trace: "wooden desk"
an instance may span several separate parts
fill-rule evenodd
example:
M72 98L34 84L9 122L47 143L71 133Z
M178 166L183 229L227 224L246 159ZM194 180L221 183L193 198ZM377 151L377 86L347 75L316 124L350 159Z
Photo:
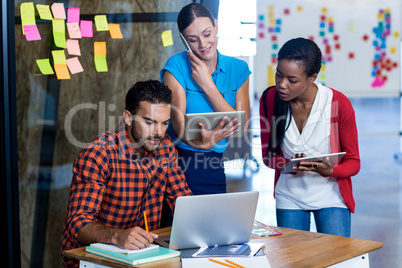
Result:
M368 253L382 247L384 243L380 242L359 239L336 236L296 230L293 229L274 227L284 234L280 236L273 236L262 238L253 238L252 241L259 242L265 242L264 251L270 263L272 268L299 267L326 267L346 261ZM105 258L89 253L85 252L85 247L74 249L65 252L66 256L80 260L112 267L125 268L133 266ZM167 268L181 268L180 257L157 262L140 265L135 267L148 268L160 267ZM166 227L154 232L160 235L166 235L170 234L170 227Z

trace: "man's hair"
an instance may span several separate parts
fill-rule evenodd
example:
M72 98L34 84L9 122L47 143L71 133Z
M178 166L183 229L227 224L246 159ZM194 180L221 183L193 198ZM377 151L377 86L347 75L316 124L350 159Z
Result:
M172 97L172 93L169 88L159 81L155 80L150 80L146 81L140 81L133 85L129 90L126 95L126 104L125 109L129 111L134 115L138 111L140 102L143 101L147 101L153 104L165 103L166 104L171 104Z

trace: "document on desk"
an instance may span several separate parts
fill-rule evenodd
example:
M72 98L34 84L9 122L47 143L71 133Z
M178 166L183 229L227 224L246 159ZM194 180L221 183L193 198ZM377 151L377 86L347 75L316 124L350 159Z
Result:
M214 260L218 261L222 263L227 263L226 259L244 267L258 267L271 268L270 264L266 256L259 256L255 257L234 257L226 258L228 257L223 257L211 258ZM225 266L217 264L217 263L210 260L210 258L182 258L182 268L216 268L220 266L223 268Z
M251 257L255 256L258 251L260 250L264 243L243 243L245 244L224 245L212 247L204 247L199 249L196 253L191 256L193 257Z

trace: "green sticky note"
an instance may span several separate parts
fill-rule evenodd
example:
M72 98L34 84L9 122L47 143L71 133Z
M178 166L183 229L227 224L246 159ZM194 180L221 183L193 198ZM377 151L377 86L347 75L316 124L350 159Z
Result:
M54 72L50 64L50 60L48 59L37 59L36 62L42 74L46 75L50 75L55 73Z
M108 70L107 61L105 56L95 56L94 59L94 61L97 73L98 72L108 72Z
M42 20L52 20L53 18L50 10L50 6L48 5L37 4L36 7L38 11L39 15Z
M52 51L53 59L54 64L66 64L66 58L64 50L54 50Z
M52 21L52 25L54 42L57 47L63 48L67 48L65 33L65 20L63 19L53 19Z
M21 19L22 21L31 20L35 20L35 11L34 7L33 2L25 2L27 3L22 3L20 6L20 13ZM24 24L27 25L33 25L31 24ZM35 24L34 22L33 24Z
M97 32L98 31L109 31L108 21L107 20L107 16L105 15L96 15L94 18L95 23Z

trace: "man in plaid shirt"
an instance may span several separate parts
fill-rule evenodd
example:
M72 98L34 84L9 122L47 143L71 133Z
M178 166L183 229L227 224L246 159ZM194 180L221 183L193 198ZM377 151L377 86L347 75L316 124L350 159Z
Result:
M169 123L171 106L172 93L167 87L158 81L151 81L137 82L128 92L126 96L126 105L122 120L117 130L113 132L109 131L100 135L84 148L73 164L73 174L68 205L68 211L63 231L61 251L65 267L78 267L78 261L65 257L64 251L97 242L112 244L128 249L137 249L149 246L158 235L144 230L145 225L143 211L146 212L149 230L160 228L161 213L164 200L173 209L177 197L192 194L188 187L181 169L177 166L177 152L171 140L165 132Z

